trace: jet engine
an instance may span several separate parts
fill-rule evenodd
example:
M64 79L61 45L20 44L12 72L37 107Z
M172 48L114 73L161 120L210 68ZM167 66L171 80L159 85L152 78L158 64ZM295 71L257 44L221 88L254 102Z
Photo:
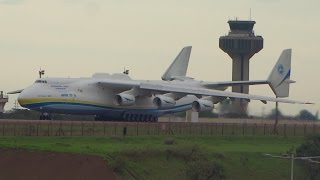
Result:
M199 99L195 101L192 104L192 110L197 112L206 111L212 111L214 107L214 106L213 102L208 100Z
M156 96L153 100L153 103L156 107L161 108L167 108L175 106L176 102L173 98L167 96L161 95Z
M117 94L114 98L114 104L118 106L130 106L135 104L135 97L133 95L125 93L119 93L121 94Z

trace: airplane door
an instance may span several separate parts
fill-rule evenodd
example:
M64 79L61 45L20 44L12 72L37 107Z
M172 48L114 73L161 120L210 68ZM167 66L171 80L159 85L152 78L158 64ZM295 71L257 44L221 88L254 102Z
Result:
M68 96L71 101L74 102L75 98L76 98L76 94L71 92L70 91Z

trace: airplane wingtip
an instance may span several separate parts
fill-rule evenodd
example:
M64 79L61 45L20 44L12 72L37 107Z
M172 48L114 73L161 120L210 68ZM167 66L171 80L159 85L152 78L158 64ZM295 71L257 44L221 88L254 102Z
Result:
M316 103L309 102L304 103L307 104L314 105Z

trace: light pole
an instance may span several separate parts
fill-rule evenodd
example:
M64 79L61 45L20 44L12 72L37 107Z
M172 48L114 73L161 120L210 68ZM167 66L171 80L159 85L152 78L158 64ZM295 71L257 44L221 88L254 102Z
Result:
M293 180L293 174L294 160L294 155L292 152L291 157L291 180Z
M294 160L297 159L304 160L308 160L310 162L315 163L319 163L320 165L320 161L311 160L314 159L320 158L320 156L306 157L295 157L293 153L292 152L291 156L280 156L269 154L265 154L263 155L275 158L290 159L291 159L291 180L293 180L293 174Z
M277 134L278 136L278 131L277 127L278 123L279 112L278 107L278 102L276 102L276 110L275 119L274 130L274 134ZM278 96L275 97L278 98Z

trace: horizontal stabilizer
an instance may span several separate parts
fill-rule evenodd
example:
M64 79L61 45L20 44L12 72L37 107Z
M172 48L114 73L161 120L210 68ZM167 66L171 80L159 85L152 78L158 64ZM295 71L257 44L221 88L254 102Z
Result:
M9 94L17 94L21 93L24 89L22 89L20 90L13 91L6 93Z
M201 85L207 88L213 88L213 89L223 86L221 87L225 86L224 87L234 86L251 85L255 85L268 84L270 83L266 80L256 80L252 81L233 81L217 82L203 82Z

